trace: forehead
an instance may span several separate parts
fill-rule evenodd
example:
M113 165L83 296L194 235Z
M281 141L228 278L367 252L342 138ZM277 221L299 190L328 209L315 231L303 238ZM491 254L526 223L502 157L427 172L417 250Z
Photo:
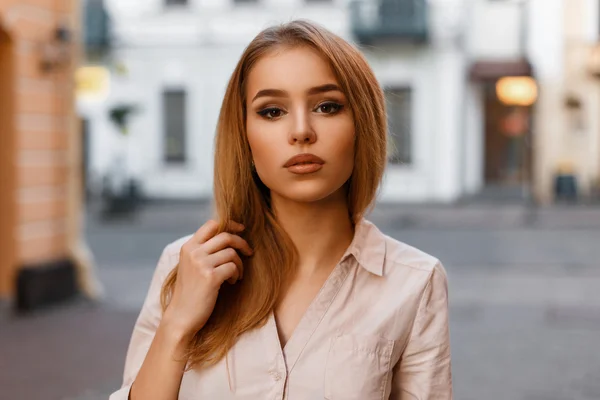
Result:
M322 85L326 83L338 83L335 75L328 61L318 51L306 46L287 48L271 52L261 58L250 71L247 82L247 90L250 98L258 91L266 88L281 89L289 92L304 91L309 88Z

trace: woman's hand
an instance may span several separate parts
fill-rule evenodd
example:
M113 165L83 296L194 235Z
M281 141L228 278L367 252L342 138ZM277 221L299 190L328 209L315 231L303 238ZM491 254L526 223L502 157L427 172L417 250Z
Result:
M248 257L254 253L246 241L236 234L244 231L244 226L236 222L229 222L229 232L217 233L218 223L212 220L205 223L181 248L177 279L169 304L163 317L163 321L180 334L188 337L193 335L204 326L214 309L221 285L227 280L232 285L243 277L243 264L237 250Z

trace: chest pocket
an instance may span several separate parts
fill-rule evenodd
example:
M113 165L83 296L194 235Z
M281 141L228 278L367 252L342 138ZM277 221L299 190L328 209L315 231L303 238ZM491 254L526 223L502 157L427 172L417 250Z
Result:
M394 341L372 336L339 335L333 339L327 358L325 369L324 393L327 400L360 400L380 400L384 398L385 389L390 375L392 354Z

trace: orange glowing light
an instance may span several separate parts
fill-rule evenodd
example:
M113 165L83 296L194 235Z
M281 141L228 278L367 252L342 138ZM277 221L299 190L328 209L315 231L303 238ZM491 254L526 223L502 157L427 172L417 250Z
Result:
M504 77L498 80L496 87L496 91L498 98L503 104L511 106L530 106L535 103L538 97L538 88L536 82L533 78L526 76L521 76L519 77Z

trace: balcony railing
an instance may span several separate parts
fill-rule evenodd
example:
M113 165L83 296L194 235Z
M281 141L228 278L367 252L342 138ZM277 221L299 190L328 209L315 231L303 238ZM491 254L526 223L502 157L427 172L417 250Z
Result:
M352 31L359 42L367 44L377 41L399 41L422 42L426 41L428 36L427 0L360 0L351 2Z

